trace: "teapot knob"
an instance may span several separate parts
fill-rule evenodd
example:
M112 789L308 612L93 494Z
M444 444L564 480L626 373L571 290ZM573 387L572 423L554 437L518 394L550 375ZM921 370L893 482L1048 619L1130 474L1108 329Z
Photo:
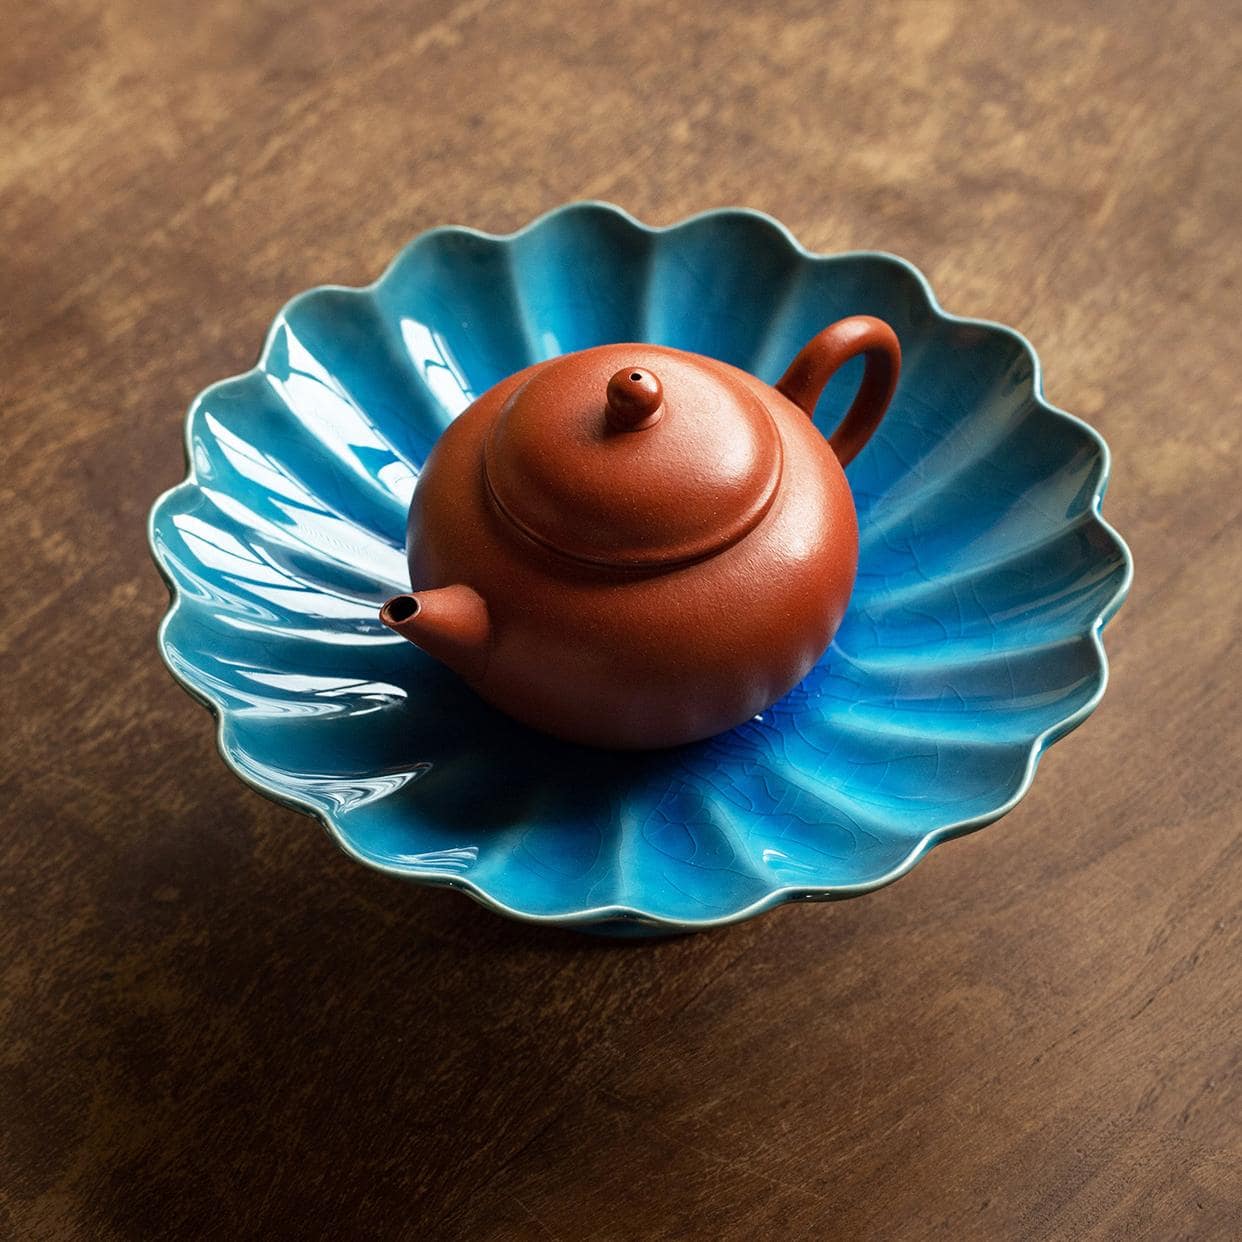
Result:
M656 376L644 368L634 367L619 370L610 378L607 388L607 401L606 418L608 426L615 431L633 431L647 428L657 422L663 411L663 392L661 383Z

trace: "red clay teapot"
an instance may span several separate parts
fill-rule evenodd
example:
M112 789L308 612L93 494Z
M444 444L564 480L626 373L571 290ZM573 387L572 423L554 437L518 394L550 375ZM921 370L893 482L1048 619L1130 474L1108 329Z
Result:
M859 315L831 324L804 346L774 389L733 366L702 356L648 344L605 345L542 362L504 380L478 399L447 428L429 457L415 489L407 530L412 591L389 600L379 614L385 624L455 670L496 707L535 727L572 741L614 748L670 747L721 732L759 713L803 678L826 649L842 619L854 581L858 551L857 518L843 469L869 438L889 404L901 366L898 338L883 320ZM865 355L864 378L847 414L829 440L818 433L810 418L824 385L844 361Z

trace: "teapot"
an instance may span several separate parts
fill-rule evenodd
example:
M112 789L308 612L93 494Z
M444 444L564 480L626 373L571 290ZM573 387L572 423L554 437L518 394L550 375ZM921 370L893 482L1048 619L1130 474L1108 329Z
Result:
M900 370L900 343L886 322L855 315L824 328L800 350L775 388L717 359L650 344L607 344L528 366L489 389L447 427L430 454L414 491L407 527L411 590L383 604L381 622L457 672L492 705L536 728L578 743L621 749L669 747L720 733L759 714L805 677L825 651L844 616L858 564L857 517L843 468L864 446L888 407ZM833 372L859 354L866 359L860 387L838 428L826 439L811 422L817 400Z

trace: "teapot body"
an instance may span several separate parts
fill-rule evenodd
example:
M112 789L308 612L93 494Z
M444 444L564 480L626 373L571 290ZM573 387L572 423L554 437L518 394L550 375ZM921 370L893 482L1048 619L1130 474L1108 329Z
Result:
M853 499L836 453L799 404L743 371L703 358L764 406L780 440L779 478L764 512L745 533L716 552L672 564L624 566L595 564L548 546L512 522L489 488L483 463L490 431L510 398L540 367L510 376L481 397L448 427L428 458L415 490L407 529L411 586L415 597L465 585L486 603L487 638L474 658L456 665L477 692L501 710L536 728L572 741L611 748L665 747L700 739L737 725L763 711L807 674L825 650L844 616L857 568L858 534ZM645 345L619 348L640 351L649 366L659 366L661 350Z

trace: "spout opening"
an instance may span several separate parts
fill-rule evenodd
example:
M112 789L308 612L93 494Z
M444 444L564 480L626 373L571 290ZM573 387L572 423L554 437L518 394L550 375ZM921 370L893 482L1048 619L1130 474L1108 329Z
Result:
M421 606L417 597L411 594L395 596L383 605L380 616L381 621L390 626L400 625L416 617L421 610Z

